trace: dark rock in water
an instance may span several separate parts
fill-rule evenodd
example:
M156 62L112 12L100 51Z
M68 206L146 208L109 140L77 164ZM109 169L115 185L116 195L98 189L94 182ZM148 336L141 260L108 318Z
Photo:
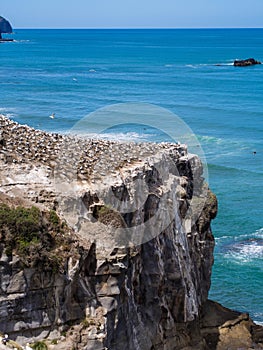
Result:
M12 39L2 39L2 33L11 33L13 32L11 24L6 19L1 16L0 17L0 41L12 41Z
M8 38L0 38L0 43L3 42L1 43L6 42L10 42L14 41L14 39Z
M247 58L249 59L241 60L235 60L234 62L234 66L239 66L241 67L254 65L259 64L261 64L261 62L256 60L253 58Z

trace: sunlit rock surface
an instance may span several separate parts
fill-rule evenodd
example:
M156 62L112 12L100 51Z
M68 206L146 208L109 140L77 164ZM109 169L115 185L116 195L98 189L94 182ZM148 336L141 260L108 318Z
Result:
M201 162L197 156L188 154L186 145L168 144L148 144L120 143L98 140L88 140L37 131L0 116L1 131L0 138L0 200L10 206L38 207L43 214L49 210L55 210L68 226L72 241L71 246L66 248L71 254L61 254L61 268L57 270L45 269L41 264L31 267L23 265L19 254L7 252L4 244L0 242L0 331L8 333L11 338L23 344L45 338L50 349L122 350L219 349L219 340L226 343L224 329L220 330L220 337L214 334L209 337L212 328L217 329L223 325L215 322L212 315L217 313L217 309L210 306L209 313L211 317L207 320L207 300L213 262L214 239L209 225L217 212L217 199L208 188L203 178L203 170Z

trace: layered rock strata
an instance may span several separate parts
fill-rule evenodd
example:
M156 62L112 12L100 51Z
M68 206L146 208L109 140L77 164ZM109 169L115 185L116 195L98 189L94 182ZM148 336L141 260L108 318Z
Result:
M37 206L44 216L48 210L55 210L70 228L68 234L72 236L71 254L61 255L62 267L55 272L40 265L32 267L24 266L17 251L7 252L4 244L0 244L0 331L8 333L12 339L23 342L46 338L50 349L68 349L117 350L126 348L130 350L217 349L219 338L206 336L212 328L207 318L207 302L213 259L214 240L210 225L217 212L217 200L204 182L202 164L197 156L188 154L186 145L172 144L138 144L86 139L47 133L20 125L4 117L0 117L1 130L0 141L0 200L13 208L21 204L26 207Z

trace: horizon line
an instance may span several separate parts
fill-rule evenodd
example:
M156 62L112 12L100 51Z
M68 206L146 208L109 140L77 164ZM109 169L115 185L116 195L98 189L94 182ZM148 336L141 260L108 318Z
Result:
M14 27L15 30L25 29L29 29L29 30L33 29L46 30L95 30L158 30L179 30L183 29L188 30L196 29L194 30L215 29L263 29L263 27Z

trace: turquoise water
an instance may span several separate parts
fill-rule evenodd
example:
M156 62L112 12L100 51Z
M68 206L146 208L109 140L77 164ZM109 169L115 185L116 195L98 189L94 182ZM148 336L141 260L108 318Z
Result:
M232 67L233 59L252 57L263 61L263 29L219 29L215 30L16 30L15 42L0 44L0 86L1 92L0 113L9 115L17 121L47 130L66 132L80 119L101 107L122 102L148 102L167 109L181 117L195 133L206 155L209 171L209 184L219 199L219 211L217 219L213 223L213 232L216 238L215 259L210 297L234 309L248 311L256 321L263 322L263 217L262 213L263 193L263 65L245 68ZM132 139L146 139L160 141L166 137L156 131L147 130L147 116L141 122L146 126L142 131L134 125L127 126L114 136L119 139L124 134ZM55 113L54 120L48 117L51 113Z

